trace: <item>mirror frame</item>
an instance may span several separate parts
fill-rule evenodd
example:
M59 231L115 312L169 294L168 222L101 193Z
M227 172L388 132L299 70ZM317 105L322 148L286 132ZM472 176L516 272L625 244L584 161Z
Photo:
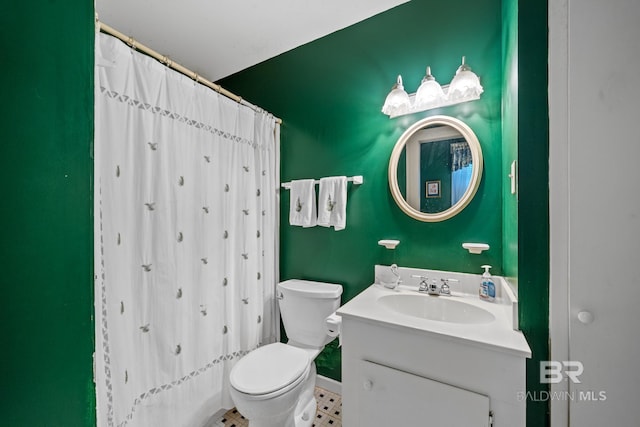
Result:
M471 202L477 191L481 180L483 169L483 157L481 147L477 137L470 127L460 120L449 116L438 115L421 119L408 128L400 137L394 147L389 160L388 175L389 187L394 200L401 210L411 217L424 222L437 222L447 220L460 212ZM463 136L469 145L472 155L473 169L471 180L465 192L459 201L448 209L438 213L425 213L411 206L404 198L399 188L397 174L398 162L402 152L410 138L417 132L428 126L443 125L453 127Z

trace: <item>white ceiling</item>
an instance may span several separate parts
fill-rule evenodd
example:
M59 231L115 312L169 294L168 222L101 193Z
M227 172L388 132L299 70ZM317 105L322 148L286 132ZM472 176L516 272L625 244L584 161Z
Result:
M403 3L409 0L178 0L96 0L96 10L101 21L109 25L210 80L215 81L299 46L353 24Z

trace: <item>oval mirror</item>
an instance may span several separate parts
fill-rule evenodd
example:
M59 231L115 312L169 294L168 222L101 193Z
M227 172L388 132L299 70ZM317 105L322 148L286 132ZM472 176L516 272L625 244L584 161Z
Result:
M474 196L480 183L483 167L482 151L476 135L463 121L447 116L433 116L418 121L406 130L398 140L391 154L388 171L390 189L393 197L398 205L406 214L420 221L431 222L443 221L454 216L467 206Z

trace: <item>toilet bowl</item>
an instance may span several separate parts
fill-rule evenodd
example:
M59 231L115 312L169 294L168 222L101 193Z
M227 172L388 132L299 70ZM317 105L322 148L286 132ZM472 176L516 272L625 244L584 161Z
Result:
M230 378L232 398L238 411L249 420L251 427L268 427L272 426L293 427L311 426L315 412L315 399L313 392L316 376L315 365L311 356L306 350L280 343L274 343L260 348L250 353L238 362L231 372Z
M298 280L291 280L278 284L278 299L285 329L290 340L287 344L275 343L261 347L244 356L232 369L230 375L230 393L238 411L249 420L249 427L311 427L315 416L316 403L314 392L316 377L315 358L326 344L335 338L327 335L324 320L338 308L342 289L340 285Z

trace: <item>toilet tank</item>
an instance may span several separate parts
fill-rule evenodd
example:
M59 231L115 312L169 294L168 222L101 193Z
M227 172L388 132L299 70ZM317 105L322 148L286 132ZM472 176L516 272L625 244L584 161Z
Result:
M327 334L325 326L325 319L339 308L342 291L342 285L295 279L280 282L277 286L277 294L281 315L286 333L290 344L311 348L321 348L334 339Z

